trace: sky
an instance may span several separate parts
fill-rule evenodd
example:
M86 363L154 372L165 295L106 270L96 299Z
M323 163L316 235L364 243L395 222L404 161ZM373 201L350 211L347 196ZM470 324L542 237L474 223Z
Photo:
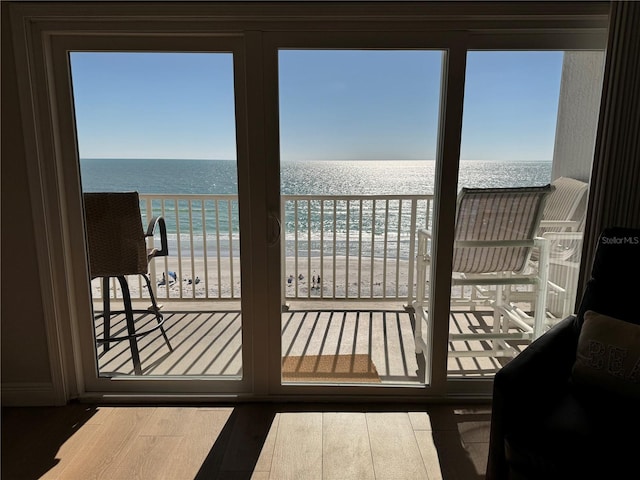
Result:
M435 159L442 73L442 53L438 51L358 50L281 50L278 57L281 160L426 160ZM233 59L231 53L150 53L72 52L70 56L80 158L147 158L236 159L235 112L233 93ZM552 160L563 52L484 52L468 53L464 104L461 160Z

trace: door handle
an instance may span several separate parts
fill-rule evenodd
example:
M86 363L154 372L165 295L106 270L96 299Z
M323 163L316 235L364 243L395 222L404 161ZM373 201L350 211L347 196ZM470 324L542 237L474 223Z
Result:
M268 246L271 247L276 245L279 241L281 233L281 222L277 214L269 213L268 216Z

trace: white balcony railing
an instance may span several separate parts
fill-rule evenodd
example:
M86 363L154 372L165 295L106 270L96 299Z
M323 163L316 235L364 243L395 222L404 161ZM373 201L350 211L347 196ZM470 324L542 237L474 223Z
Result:
M401 300L410 303L415 290L415 253L417 245L417 230L431 227L432 195L329 196L285 195L281 199L283 304L294 299ZM154 215L163 215L167 224L169 243L169 256L155 259L150 265L150 273L158 299L185 300L240 300L240 242L238 198L234 195L140 195L144 223ZM131 278L132 298L148 297L140 279ZM94 299L101 298L100 281L93 284ZM120 296L114 281L111 295Z

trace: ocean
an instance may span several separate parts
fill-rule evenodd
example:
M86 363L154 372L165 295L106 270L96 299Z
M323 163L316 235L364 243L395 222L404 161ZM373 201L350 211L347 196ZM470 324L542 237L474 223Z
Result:
M287 205L283 221L286 256L293 255L296 246L301 254L313 256L355 254L408 258L411 225L410 209L407 202L390 201L388 213L380 214L380 204L369 200L350 204L342 201L325 205L320 200L300 204L297 211ZM82 159L81 164L81 179L84 192L111 191L137 191L141 194L185 195L196 194L237 195L236 161L220 160L113 159ZM281 164L281 194L286 195L432 195L434 190L435 161L300 161ZM164 206L171 252L179 246L183 254L198 256L211 253L212 244L218 250L214 254L239 256L238 202L193 202L180 201L176 203L168 202ZM458 187L510 187L543 185L551 182L551 161L526 162L482 161L461 161ZM418 206L417 226L422 226L429 221L428 203L424 202ZM159 201L153 201L154 214L159 214L161 207ZM355 230L364 232L362 239L355 242Z
M237 194L236 161L224 160L115 159L81 159L82 186L84 191L137 191L142 194ZM345 195L397 194L414 195L434 194L435 160L400 161L328 161L284 162L281 167L281 193L287 195ZM474 161L461 161L459 180L459 188L536 186L550 183L552 161Z

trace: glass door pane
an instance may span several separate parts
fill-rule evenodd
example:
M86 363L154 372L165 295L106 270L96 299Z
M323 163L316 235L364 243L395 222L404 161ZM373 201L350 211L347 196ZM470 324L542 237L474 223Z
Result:
M580 259L582 234L600 98L604 52L522 51L471 51L467 56L462 139L458 184L458 204L451 298L448 377L473 377L490 376L556 322L573 312ZM551 184L550 193L540 194L535 190ZM486 241L481 246L462 241Z
M416 290L415 259L418 229L431 226L443 56L442 51L360 50L280 50L278 59L279 85L282 244L282 382L291 384L310 383L368 385L425 383L425 351L417 355L415 320L411 306Z
M238 380L243 376L238 197L233 55L228 53L71 52L72 83L83 192L138 193L140 212L138 243L155 217L162 217L166 225L168 253L151 259L144 269L150 281L150 290L144 277L122 265L118 269L96 270L90 246L91 282L94 312L95 360L99 377L131 376L200 377ZM128 244L120 233L109 248L108 262L116 258L123 259ZM129 288L134 314L134 333L127 322L123 297ZM161 230L158 225L153 236L146 238L147 247L161 248ZM95 216L87 209L85 213L88 226ZM155 315L151 294L156 299L160 317ZM124 268L126 285L117 280ZM117 213L115 224L118 230L122 223Z

